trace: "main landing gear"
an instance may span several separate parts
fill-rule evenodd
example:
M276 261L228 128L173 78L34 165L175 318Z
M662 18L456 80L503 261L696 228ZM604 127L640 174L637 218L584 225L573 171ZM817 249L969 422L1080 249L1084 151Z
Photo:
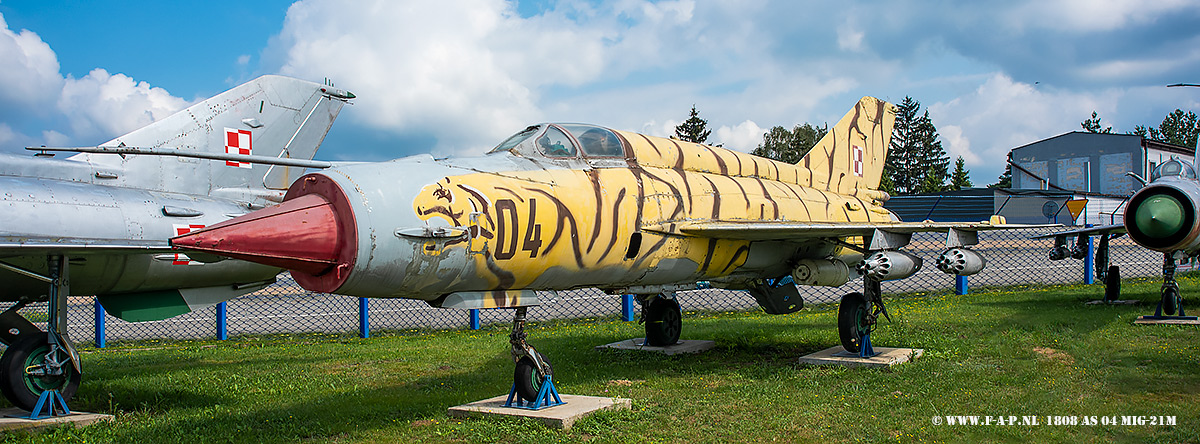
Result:
M61 401L65 410L65 402L71 399L82 381L78 355L70 341L67 331L67 298L69 294L68 261L64 255L50 255L48 259L48 276L4 264L4 268L49 283L48 332L43 332L23 317L17 311L28 304L22 301L0 314L0 341L8 345L0 359L0 392L16 407L33 412L38 405L45 405L45 400Z
M875 354L870 344L870 334L875 328L881 314L890 321L890 317L883 304L880 281L869 277L864 277L864 293L853 292L842 297L838 312L838 330L842 346L848 352L863 357L869 357Z
M638 300L642 307L642 318L645 328L645 345L654 346L670 346L678 343L682 329L682 313L680 305L674 298L672 294L661 293L656 295L638 295Z

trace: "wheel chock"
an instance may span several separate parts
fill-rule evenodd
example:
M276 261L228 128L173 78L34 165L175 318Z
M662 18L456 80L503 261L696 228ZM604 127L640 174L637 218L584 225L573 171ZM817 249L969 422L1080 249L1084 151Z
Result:
M71 411L67 406L65 400L57 390L47 390L41 394L34 408L26 418L32 420L40 420L54 417L71 415Z
M537 410L566 404L561 398L554 385L551 376L547 375L543 380L539 392L533 401L523 401L517 393L517 387L514 382L506 401L503 405L505 407L518 408L530 410Z

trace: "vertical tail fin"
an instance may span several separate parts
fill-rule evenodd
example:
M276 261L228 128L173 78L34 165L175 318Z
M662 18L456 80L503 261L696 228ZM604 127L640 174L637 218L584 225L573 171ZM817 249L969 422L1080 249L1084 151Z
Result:
M896 113L894 105L872 97L863 97L813 148L798 164L812 171L813 187L845 194L855 194L860 189L878 189L887 154Z
M193 105L186 109L105 143L100 146L167 147L182 151L259 155L311 160L343 106L354 95L333 87L281 76L263 76ZM302 174L302 168L205 160L167 156L120 156L105 154L80 154L70 158L124 171L121 185L166 191L209 194L222 190L245 194L271 194L288 187L291 181Z

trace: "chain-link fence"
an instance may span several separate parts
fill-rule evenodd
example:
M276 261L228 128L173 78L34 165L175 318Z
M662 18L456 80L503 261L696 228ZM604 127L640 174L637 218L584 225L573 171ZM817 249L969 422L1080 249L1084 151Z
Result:
M358 333L366 337L372 331L414 329L473 328L483 324L512 322L512 309L478 310L454 310L433 308L421 301L398 299L369 299L309 292L300 287L285 272L274 285L220 305L162 321L129 323L103 313L91 298L73 297L69 300L69 331L73 341L95 342L101 347L106 340L185 339L224 338L228 336L278 333ZM970 287L1028 284L1050 284L1084 282L1085 276L1084 261L1070 259L1052 262L1046 258L1053 241L1028 238L1056 230L1014 230L979 233L980 244L973 248L986 256L988 267L968 280ZM530 310L530 320L539 320L621 316L623 305L629 303L620 296L608 295L596 289L538 293L543 304ZM950 292L955 290L955 277L940 272L930 262L944 250L945 233L918 233L904 250L925 258L926 266L913 276L902 280L884 282L882 288L885 294L920 292ZM1123 277L1155 276L1161 274L1162 254L1140 248L1125 236L1110 241L1110 262L1119 266ZM677 293L678 298L685 311L729 311L758 309L754 298L744 291L704 289ZM839 287L798 287L807 304L835 303L846 293L863 290L861 278ZM31 304L19 311L44 329L45 304Z

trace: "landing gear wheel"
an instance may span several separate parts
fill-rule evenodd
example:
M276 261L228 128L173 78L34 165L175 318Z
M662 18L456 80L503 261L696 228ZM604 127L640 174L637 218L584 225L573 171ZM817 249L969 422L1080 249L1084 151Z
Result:
M1119 268L1116 264L1109 267L1104 279L1105 291L1104 300L1109 302L1118 300L1120 296L1120 277Z
M29 411L33 410L41 394L49 390L57 390L65 401L70 401L77 390L81 380L81 375L70 362L70 357L66 349L60 348L57 355L63 363L61 375L53 375L37 376L28 374L27 369L37 368L44 364L50 349L47 332L22 335L5 350L0 360L0 371L4 377L0 381L0 393L17 407Z
M841 300L838 312L838 329L841 343L845 350L851 353L859 353L863 341L863 337L870 333L871 327L869 320L870 311L867 299L862 293L854 292L845 295Z
M652 346L668 346L676 344L679 340L682 329L682 313L678 301L661 297L654 297L646 308L644 316L645 324L645 344Z
M1180 292L1177 287L1172 286L1168 286L1163 288L1161 293L1163 312L1168 315L1175 315L1181 304Z
M518 361L514 372L514 382L518 395L523 399L530 402L534 402L541 389L545 375L538 371L537 365L529 356L525 356ZM537 353L540 360L549 368L550 364L544 355Z

